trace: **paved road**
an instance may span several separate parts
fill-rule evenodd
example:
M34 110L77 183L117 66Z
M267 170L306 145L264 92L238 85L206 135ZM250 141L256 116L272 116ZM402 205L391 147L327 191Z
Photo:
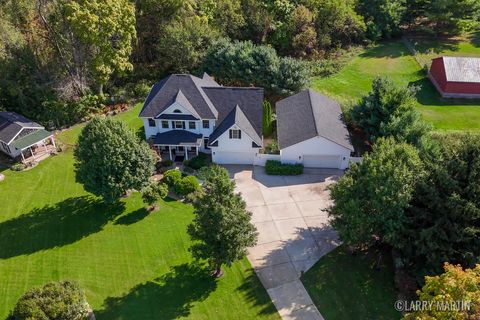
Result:
M228 166L231 176L235 179L237 186L237 191L241 192L247 204L248 210L252 212L252 221L256 226L259 233L258 244L249 250L248 258L283 319L319 320L323 318L319 312L299 279L301 275L314 265L321 257L335 248L339 243L336 233L329 225L327 215L323 210L328 207L331 203L327 186L335 182L343 172L338 170L307 169L305 174L298 176L283 177L265 175L263 167Z

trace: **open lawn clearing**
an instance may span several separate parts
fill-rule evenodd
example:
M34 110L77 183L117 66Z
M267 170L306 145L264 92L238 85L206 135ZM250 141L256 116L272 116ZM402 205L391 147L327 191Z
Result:
M386 319L391 320L400 318L400 314L394 309L394 303L396 299L396 293L394 287L394 276L391 256L385 253L382 257L380 269L375 269L377 255L373 253L352 255L342 246L341 246L323 257L309 270L303 275L301 279L311 298L326 320Z
M0 202L2 206L0 213L0 319L4 319L21 294L33 286L64 279L77 280L85 290L88 300L94 309L98 319L170 319L181 317L192 319L279 319L278 315L266 292L258 280L246 258L230 268L225 268L225 276L215 282L192 262L188 249L190 241L185 229L193 217L191 206L175 201L162 201L158 212L149 213L145 210L139 194L134 194L119 205L108 206L84 191L81 185L74 181L72 146L67 151L43 161L34 169L23 172L4 171L6 178L0 185ZM137 117L140 105L133 109L116 117L138 132L143 124ZM70 145L75 142L82 124L60 133L59 139Z
M441 98L434 87L428 79L420 66L409 52L403 43L399 40L380 44L372 48L366 49L353 59L338 73L326 78L314 78L312 82L312 88L337 100L345 107L355 104L364 95L370 91L373 80L376 76L388 76L401 85L415 85L419 87L418 97L418 107L427 121L431 122L437 130L480 130L480 102L464 100L456 101Z

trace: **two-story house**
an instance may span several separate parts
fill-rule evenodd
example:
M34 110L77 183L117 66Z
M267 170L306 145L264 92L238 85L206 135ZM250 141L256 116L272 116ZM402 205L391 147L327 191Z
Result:
M172 74L155 84L152 88L139 115L143 120L147 140L161 153L163 158L168 158L174 160L186 160L196 155L200 151L212 154L212 161L221 164L253 164L255 156L263 146L262 131L262 121L263 113L262 105L264 96L263 89L250 87L246 88L221 86L205 73L202 78L184 74Z

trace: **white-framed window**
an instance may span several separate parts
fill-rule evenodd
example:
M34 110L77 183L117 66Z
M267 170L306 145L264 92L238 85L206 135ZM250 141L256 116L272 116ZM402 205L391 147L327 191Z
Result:
M167 120L162 120L161 124L162 126L162 128L169 128L169 124Z
M177 129L184 129L184 122L182 121L174 121L174 128Z
M153 118L149 118L148 121L149 127L155 127L156 125L155 120Z
M209 120L204 120L202 121L203 127L204 129L208 129L210 127L209 122Z
M175 113L182 113L181 110L177 109L176 109L172 112Z
M241 130L235 129L230 129L229 132L229 138L232 139L241 139Z
M196 129L196 123L194 121L190 121L189 124L189 129Z

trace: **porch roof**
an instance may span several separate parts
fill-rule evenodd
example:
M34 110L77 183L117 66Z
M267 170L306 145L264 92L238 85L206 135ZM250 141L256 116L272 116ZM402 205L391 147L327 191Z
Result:
M153 145L167 145L171 146L173 145L177 146L188 145L193 145L198 146L202 144L203 139L203 135L190 132L186 130L172 130L165 132L156 134L153 138Z
M16 149L23 150L53 135L52 133L43 129L40 129L29 134L17 140L13 141L10 145L16 148Z

